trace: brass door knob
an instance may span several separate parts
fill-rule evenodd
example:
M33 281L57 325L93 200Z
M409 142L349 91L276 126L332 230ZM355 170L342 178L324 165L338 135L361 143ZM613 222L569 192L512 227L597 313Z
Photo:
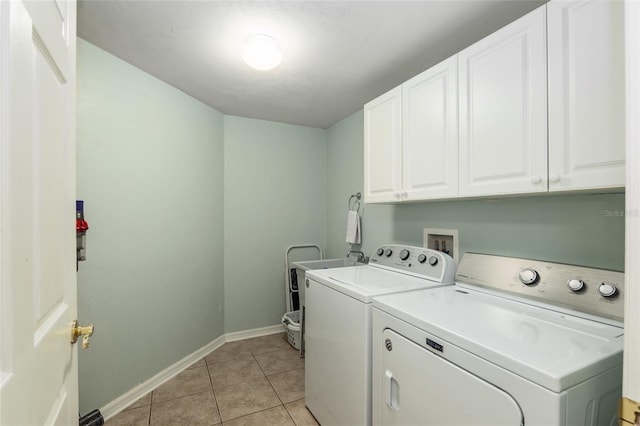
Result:
M93 334L94 330L94 325L92 324L84 327L78 326L78 321L74 320L72 324L71 331L71 343L74 344L77 342L79 336L83 336L82 343L82 348L86 349L90 346L89 339Z

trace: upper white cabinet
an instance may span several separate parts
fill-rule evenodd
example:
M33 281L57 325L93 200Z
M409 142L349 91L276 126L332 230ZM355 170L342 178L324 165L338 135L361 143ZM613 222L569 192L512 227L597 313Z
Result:
M624 4L620 1L595 1L583 2L553 1L548 3L549 136L549 191L556 191L593 188L624 187L625 182L625 158L624 25Z
M402 85L403 123L402 141L403 145L403 200L421 200L456 197L458 193L458 134L457 111L457 57L453 56L408 81Z
M459 109L460 125L459 129L460 173L459 196L472 196L543 192L547 190L547 93L546 30L545 7L543 6L476 43L458 54L459 68Z
M457 115L457 60L455 56L442 62L365 105L365 199L366 203L421 200L456 197L458 188Z
M365 105L365 202L394 202L478 196L488 196L625 187L624 1L557 1L553 0L369 103Z
M399 86L366 104L364 108L364 183L365 203L400 201L402 192L402 136L401 87Z

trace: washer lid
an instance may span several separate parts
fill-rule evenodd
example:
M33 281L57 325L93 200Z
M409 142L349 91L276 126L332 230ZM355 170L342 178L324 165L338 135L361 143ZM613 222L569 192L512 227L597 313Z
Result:
M555 392L559 392L622 363L623 329L615 326L471 290L456 285L429 290L380 297L373 302L375 307L499 366Z
M382 295L439 286L443 284L393 271L367 265L350 267L307 271L305 276L342 293L366 303L371 303L373 298Z

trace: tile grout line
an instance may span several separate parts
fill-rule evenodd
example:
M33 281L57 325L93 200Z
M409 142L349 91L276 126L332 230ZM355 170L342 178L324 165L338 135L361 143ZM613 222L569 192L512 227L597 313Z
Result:
M279 406L274 406L276 407L271 407L267 408L251 413L247 414L227 420L229 421L233 421L244 418L248 417L261 413L265 412L274 408L276 408ZM287 411L287 413L289 416L290 417L289 413ZM222 424L224 425L224 421ZM294 421L294 425L296 425ZM285 410L286 412L286 407Z
M249 349L250 352L254 360L262 372L269 385L280 402L279 406L283 408L286 414L290 419L294 425L297 425L287 409L284 402L281 397L278 393L265 371L257 359L255 354L253 350ZM277 407L277 406L262 410L251 414L254 414L268 410ZM280 349L275 349L264 353L274 352Z
M261 369L269 385L277 397L284 409L285 408L286 411L286 408L284 407L284 403L282 399L273 385L269 379L269 377L266 373L262 368L256 358L256 362ZM255 355L254 358L255 360Z
M284 410L286 414L289 418L293 424L295 426L297 426L297 424L293 418L291 414L287 408L284 402L280 396L266 373L258 361L255 357L255 355L252 350L251 352L254 359L265 376L266 379L269 384L281 403L280 405ZM273 351L269 351L271 352L275 352L275 350Z
M263 368L258 361L255 354L253 350L249 349L252 357L262 372L264 377L276 396L280 402L278 405L261 410L241 416L228 420L235 420L250 416L270 410L279 406L283 408L286 414L293 424L296 425L296 423L287 409L284 402L271 382ZM265 352L266 353L273 352L277 350ZM224 426L224 422L222 422L223 426Z
M155 390L153 391L151 391L149 407L148 420L147 424L150 425L151 425L151 415L153 407L153 399Z
M263 376L267 381L271 390L275 394L277 403L275 406L264 409L228 420L229 421L261 413L279 406L283 408L287 416L294 426L296 423L291 413L285 405L284 399L278 392L268 375L265 369L269 366L268 362L264 368L256 357L279 351L283 351L284 349L267 341L262 346L250 345L246 342L252 339L244 339L240 341L242 349L247 350L250 354L253 361L258 367ZM212 351L202 357L202 365L198 367L195 366L196 362L185 370L200 368L203 373L208 375L209 390L186 394L176 398L171 398L161 401L157 401L156 390L150 391L147 417L147 421L142 424L150 425L154 424L151 420L153 415L154 409L157 411L156 405L160 403L187 398L196 395L212 392L216 409L219 419L219 425L224 425L225 423L222 418L220 407L217 395L213 385L213 373L210 369L217 364L227 361L223 361L210 363L206 358L216 351ZM297 370L289 364L289 369L282 372L277 372L270 375L273 376L290 371ZM303 397L288 402L294 402L303 399ZM194 377L199 376L195 373ZM229 362L236 358L232 358ZM285 388L285 394L287 393Z
M288 416L291 417L289 413L284 405L284 403L282 399L273 385L269 379L268 376L256 358L252 350L251 352L254 359L254 360L263 373L266 380L269 385L280 402L280 406L284 409Z
M216 410L218 414L218 416L220 420L220 424L223 425L223 421L218 402L214 386L213 385L213 380L211 376L212 373L210 372L209 368L209 364L207 361L206 356L204 357L205 365L207 370L207 374L208 374L212 392L216 406Z

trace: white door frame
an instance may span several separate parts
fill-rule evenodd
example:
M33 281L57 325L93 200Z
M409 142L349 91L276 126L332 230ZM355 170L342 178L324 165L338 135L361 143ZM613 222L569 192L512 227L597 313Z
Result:
M626 177L625 252L625 315L624 364L623 394L621 418L621 424L640 424L640 355L640 261L640 191L640 3L636 0L625 0L625 26L626 38L625 42L626 90L626 156L627 160Z

